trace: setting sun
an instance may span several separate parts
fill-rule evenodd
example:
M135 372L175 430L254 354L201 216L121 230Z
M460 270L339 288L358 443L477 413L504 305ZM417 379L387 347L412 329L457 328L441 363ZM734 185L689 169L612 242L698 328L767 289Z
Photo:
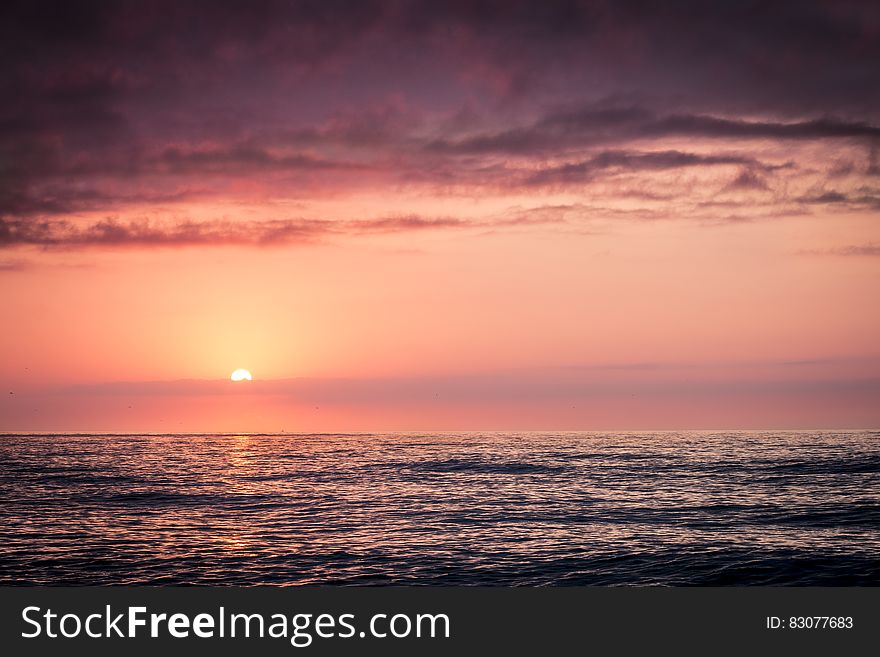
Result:
M233 371L230 377L232 381L236 382L243 381L251 381L252 377L251 373L245 369L237 369Z

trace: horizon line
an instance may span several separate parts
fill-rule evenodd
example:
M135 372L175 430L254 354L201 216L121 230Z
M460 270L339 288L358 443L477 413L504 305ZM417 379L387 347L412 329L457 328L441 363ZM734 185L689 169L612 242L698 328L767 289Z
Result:
M775 432L791 433L798 432L880 432L880 427L832 427L786 428L762 427L764 428L686 428L664 429L429 429L333 431L159 431L92 431L82 430L60 431L18 431L0 430L0 436L53 435L66 436L207 436L234 436L238 435L261 436L305 435L316 436L418 434L439 433L461 434L484 433L522 433L526 434L571 433L599 434L610 433L636 434L643 433L676 433L680 432L703 433L736 432L742 433Z

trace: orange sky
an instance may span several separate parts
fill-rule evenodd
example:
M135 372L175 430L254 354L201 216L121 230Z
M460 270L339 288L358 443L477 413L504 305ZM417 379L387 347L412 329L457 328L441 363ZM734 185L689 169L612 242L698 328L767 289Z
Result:
M761 226L736 224L707 228L676 220L606 226L595 235L532 227L507 233L424 234L373 238L347 238L336 243L288 248L242 248L36 253L38 265L3 274L4 307L2 377L12 392L1 401L4 430L164 430L328 430L436 428L656 428L752 426L873 426L877 419L880 313L870 300L880 281L873 259L813 254L825 244L826 219L797 217ZM872 236L872 217L856 215L837 219L834 232L843 243ZM222 379L238 366L249 368L257 381L201 391L198 382ZM409 397L387 380L417 378L419 393ZM315 380L316 394L307 385L259 387L288 379ZM149 391L112 387L118 382L155 382ZM338 378L359 380L353 391L337 383ZM189 380L193 390L176 391L178 380Z
M771 61L787 46L786 70L733 56L737 25L713 24L722 53L700 68L647 26L608 15L610 33L644 36L625 58L608 57L616 46L604 39L557 44L552 23L538 25L518 57L505 57L506 30L451 15L440 18L433 39L420 34L410 63L399 55L411 26L392 13L355 27L338 49L293 52L262 22L257 38L220 19L204 28L205 52L178 48L185 16L150 16L171 35L146 60L135 52L141 22L108 15L108 30L87 43L56 44L6 64L18 100L5 110L0 146L5 178L0 187L0 382L0 431L300 431L506 429L861 428L880 426L880 244L879 127L858 57L829 40L828 71L816 68L811 50L776 33L765 35ZM812 71L829 90L848 71L855 81L826 95L798 86L788 69ZM225 381L238 366L251 370L253 383ZM562 67L550 52L555 47L584 66ZM877 47L868 35L853 32L856 46ZM298 29L309 17L278 17Z

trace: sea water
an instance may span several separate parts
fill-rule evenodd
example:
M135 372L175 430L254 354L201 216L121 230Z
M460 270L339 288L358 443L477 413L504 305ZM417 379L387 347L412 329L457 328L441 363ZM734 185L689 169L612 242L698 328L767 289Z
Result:
M142 584L537 585L880 585L880 432L803 432L516 433L303 435L286 434L182 435L0 435L0 583L28 585Z

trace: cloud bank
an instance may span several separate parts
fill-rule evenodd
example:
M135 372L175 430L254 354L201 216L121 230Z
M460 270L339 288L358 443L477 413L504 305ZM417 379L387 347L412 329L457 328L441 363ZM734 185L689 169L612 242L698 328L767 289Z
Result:
M391 0L352 3L263 1L203 3L189 1L132 2L4 2L0 16L0 248L304 244L356 234L470 227L483 222L498 230L524 223L517 216L425 218L417 199L460 200L533 196L532 210L554 204L545 197L566 193L568 204L600 202L610 213L622 209L652 217L706 217L707 202L721 200L747 221L817 209L829 215L877 208L880 131L880 12L875 3L789 2L764 3L531 1L410 2ZM326 198L359 198L366 193L395 200L408 220L347 211L321 216L316 204ZM216 204L299 203L307 209L300 217L208 217Z

